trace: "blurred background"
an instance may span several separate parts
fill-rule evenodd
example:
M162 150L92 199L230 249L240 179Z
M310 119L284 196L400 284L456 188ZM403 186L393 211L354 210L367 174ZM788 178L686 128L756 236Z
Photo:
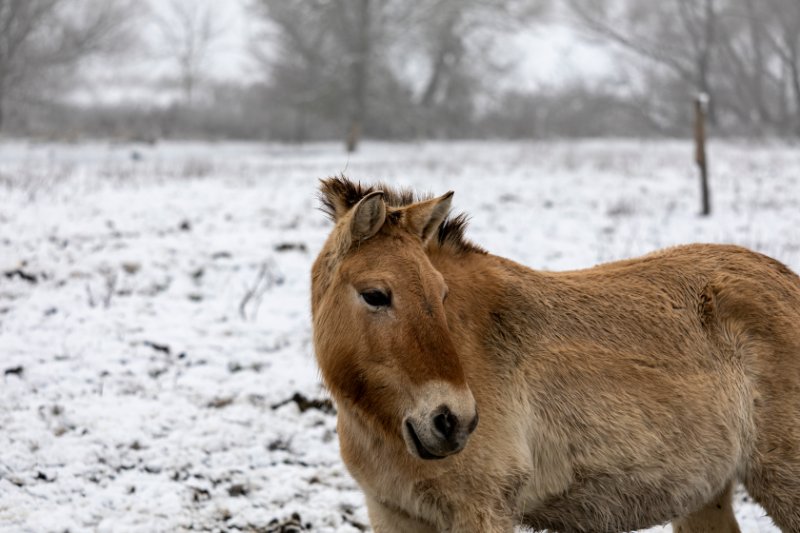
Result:
M464 1L336 0L0 0L0 133L53 139L106 138L152 142L161 139L240 139L297 142L338 139L354 150L362 137L381 139L529 138L607 136L686 136L690 130L692 97L700 91L710 95L709 121L715 136L800 137L800 4L795 0L672 0L661 2L634 0L468 0Z

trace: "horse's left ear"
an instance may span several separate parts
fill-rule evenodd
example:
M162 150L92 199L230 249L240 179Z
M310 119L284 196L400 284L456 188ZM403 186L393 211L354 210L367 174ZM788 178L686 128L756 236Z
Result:
M403 209L404 213L404 220L411 231L419 235L424 246L438 230L450 210L452 199L454 192L450 191L442 196L429 200L413 204Z

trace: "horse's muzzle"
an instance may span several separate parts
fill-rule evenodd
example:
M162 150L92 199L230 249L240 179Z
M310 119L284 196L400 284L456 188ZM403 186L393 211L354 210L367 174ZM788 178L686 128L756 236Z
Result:
M478 422L477 408L471 416L458 416L446 405L441 405L421 421L412 417L407 417L404 421L403 433L410 452L422 459L429 460L441 459L459 452L464 448L470 435L476 429Z

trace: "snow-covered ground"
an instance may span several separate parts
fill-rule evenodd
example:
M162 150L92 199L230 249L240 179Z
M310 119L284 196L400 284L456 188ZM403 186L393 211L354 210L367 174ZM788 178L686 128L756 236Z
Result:
M455 189L454 208L471 213L470 237L491 251L541 269L577 268L689 241L733 242L760 250L800 271L800 149L782 146L761 147L746 143L714 143L710 150L714 216L698 218L698 185L689 142L598 142L366 144L358 154L348 157L337 143L294 147L250 144L74 145L7 143L0 145L0 408L0 530L9 532L114 531L363 531L369 528L361 494L339 460L334 417L320 385L310 342L309 266L331 226L317 209L316 179L342 172L357 180L382 180L439 193ZM737 494L737 512L743 531L777 531L761 509Z

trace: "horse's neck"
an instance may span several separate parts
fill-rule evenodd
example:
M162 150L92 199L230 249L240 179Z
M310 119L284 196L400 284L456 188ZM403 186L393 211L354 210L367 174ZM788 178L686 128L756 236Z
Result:
M552 276L544 272L537 271L508 259L489 254L467 254L463 256L440 258L434 261L434 265L443 275L451 291L456 290L460 297L458 302L461 312L470 311L474 313L490 313L497 310L510 310L515 308L526 307L538 296L543 297L553 284Z
M445 259L434 263L443 275L452 295L446 306L448 310L448 323L459 351L466 357L482 359L481 364L492 365L491 371L500 370L495 365L502 367L514 364L513 360L520 356L525 344L533 341L536 333L543 325L546 318L545 302L547 287L553 282L546 273L538 272L509 260L488 254L474 254L461 257Z

